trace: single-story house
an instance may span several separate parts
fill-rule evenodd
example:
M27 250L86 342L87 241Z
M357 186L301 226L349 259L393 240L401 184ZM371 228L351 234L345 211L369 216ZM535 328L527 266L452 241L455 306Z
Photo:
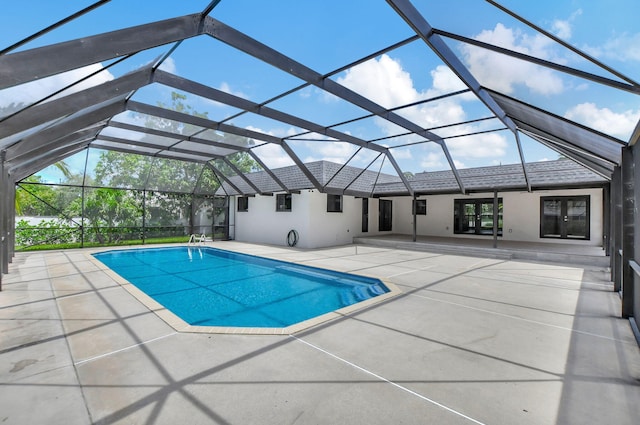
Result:
M231 238L245 242L283 245L295 243L301 248L318 248L352 243L354 237L399 234L462 238L496 238L512 241L547 242L603 246L605 238L605 205L608 180L568 159L526 163L527 179L520 164L459 169L459 178L464 181L465 193L461 193L456 178L451 171L424 172L408 177L415 197L406 196L405 187L398 177L326 161L319 161L306 164L307 169L322 186L321 191L295 166L274 169L271 177L264 171L247 174L248 179L263 188L275 175L290 191L284 192L274 185L274 193L244 196L235 190L244 184L239 176L231 177L219 190L231 196L229 224ZM494 236L494 205L497 205L496 227Z

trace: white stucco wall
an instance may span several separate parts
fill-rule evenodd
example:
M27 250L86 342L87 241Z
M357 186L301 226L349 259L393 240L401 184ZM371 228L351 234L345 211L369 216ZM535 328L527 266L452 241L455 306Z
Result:
M499 194L503 201L503 240L596 245L601 246L603 237L603 202L601 189L572 189L565 190L526 192L504 192ZM572 196L575 195L590 195L590 241L540 238L540 197L549 196ZM418 198L427 200L427 216L417 216L417 234L431 236L472 238L485 236L465 235L453 234L453 219L454 199L493 198L493 193L483 193L468 195L435 195ZM394 233L409 234L413 233L412 198L394 198Z
M287 232L292 229L296 229L301 236L305 234L309 221L308 216L309 204L305 202L306 190L299 194L292 194L292 212L276 212L276 196L264 196L258 195L249 198L247 212L238 212L234 202L235 227L234 231L236 240L244 242L250 242L277 245L286 245ZM298 246L305 247L302 237Z
M276 196L262 196L258 195L249 198L248 212L238 212L235 200L229 204L232 209L230 224L233 223L233 238L239 241L278 245L286 245L286 238L289 231L293 229L297 231L299 238L297 246L303 248L316 248L348 244L352 242L354 236L366 235L387 234L393 232L378 232L378 199L369 199L369 230L366 234L362 232L362 199L349 196L343 196L343 209L342 213L332 212L327 212L327 195L316 190L305 190L298 194L292 194L292 212L279 212L275 211Z
M235 201L230 204L233 208L234 238L240 241L279 245L286 245L286 238L289 231L294 228L299 234L298 248L315 248L349 244L354 237L394 233L399 234L413 234L412 197L383 198L393 201L393 226L390 232L378 232L379 199L369 199L369 230L366 234L361 231L362 199L343 195L343 213L326 212L326 194L313 190L305 190L298 194L292 194L292 212L275 212L276 196L257 196L249 198L248 212L237 212ZM598 246L602 244L603 222L602 189L577 189L571 190L524 192L506 192L498 194L503 200L503 240L585 244ZM590 195L590 241L539 238L540 212L540 196L570 196L574 195ZM418 198L427 200L427 216L417 216L417 231L418 235L470 238L491 236L459 235L453 233L453 217L454 199L465 198L493 198L493 193L466 195L436 195Z

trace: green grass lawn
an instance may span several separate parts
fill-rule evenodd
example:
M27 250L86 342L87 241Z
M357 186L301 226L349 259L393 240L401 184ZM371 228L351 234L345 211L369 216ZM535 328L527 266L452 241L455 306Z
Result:
M103 244L95 242L85 242L83 246L81 243L47 244L35 245L26 247L22 246L16 246L16 251L34 251L45 250L62 249L85 248L105 246L118 246L139 245L143 244L143 239L132 239L109 244ZM175 236L171 237L149 238L144 240L144 244L184 243L188 243L189 236Z

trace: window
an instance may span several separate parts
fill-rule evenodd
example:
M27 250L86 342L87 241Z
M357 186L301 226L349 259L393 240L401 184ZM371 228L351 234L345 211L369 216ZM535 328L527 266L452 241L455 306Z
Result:
M247 212L248 210L248 197L238 197L237 200L237 211L240 212Z
M546 238L575 239L583 239L588 240L590 236L590 196L551 197L541 197L540 218L540 238Z
M342 195L335 195L327 194L327 212L342 212Z
M280 211L287 212L291 211L292 207L292 195L290 194L277 194L276 197L276 211Z
M379 200L379 231L392 231L392 200Z
M362 201L362 232L364 233L368 232L369 210L369 199L367 198L363 198Z
M413 211L412 209L413 214L418 215L426 215L427 213L426 200L419 200L419 199L413 201Z
M486 198L484 199L458 199L454 200L454 234L493 235L493 198ZM502 198L498 198L498 225L497 234L502 236L503 218L503 209Z

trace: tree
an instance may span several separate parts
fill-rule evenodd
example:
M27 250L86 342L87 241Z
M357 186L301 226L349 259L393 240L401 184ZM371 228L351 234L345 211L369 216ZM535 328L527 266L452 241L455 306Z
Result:
M92 190L92 193L85 199L85 214L89 219L89 226L92 230L97 240L101 243L113 243L121 240L123 236L121 232L114 231L116 227L138 227L141 216L141 205L131 196L129 191L119 189L103 188Z
M55 187L45 185L40 176L32 175L20 181L26 183L30 183L27 185L22 185L18 184L16 188L15 205L15 210L17 215L32 215L36 216L43 215L55 215L51 207L54 203L55 196L54 192L56 192ZM73 179L73 176L67 164L63 161L59 161L53 165L60 170L67 180Z
M55 189L51 186L43 184L41 177L36 175L32 175L22 180L21 184L19 183L16 188L15 201L16 215L33 216L50 216L57 215L57 211L54 207L57 198Z

